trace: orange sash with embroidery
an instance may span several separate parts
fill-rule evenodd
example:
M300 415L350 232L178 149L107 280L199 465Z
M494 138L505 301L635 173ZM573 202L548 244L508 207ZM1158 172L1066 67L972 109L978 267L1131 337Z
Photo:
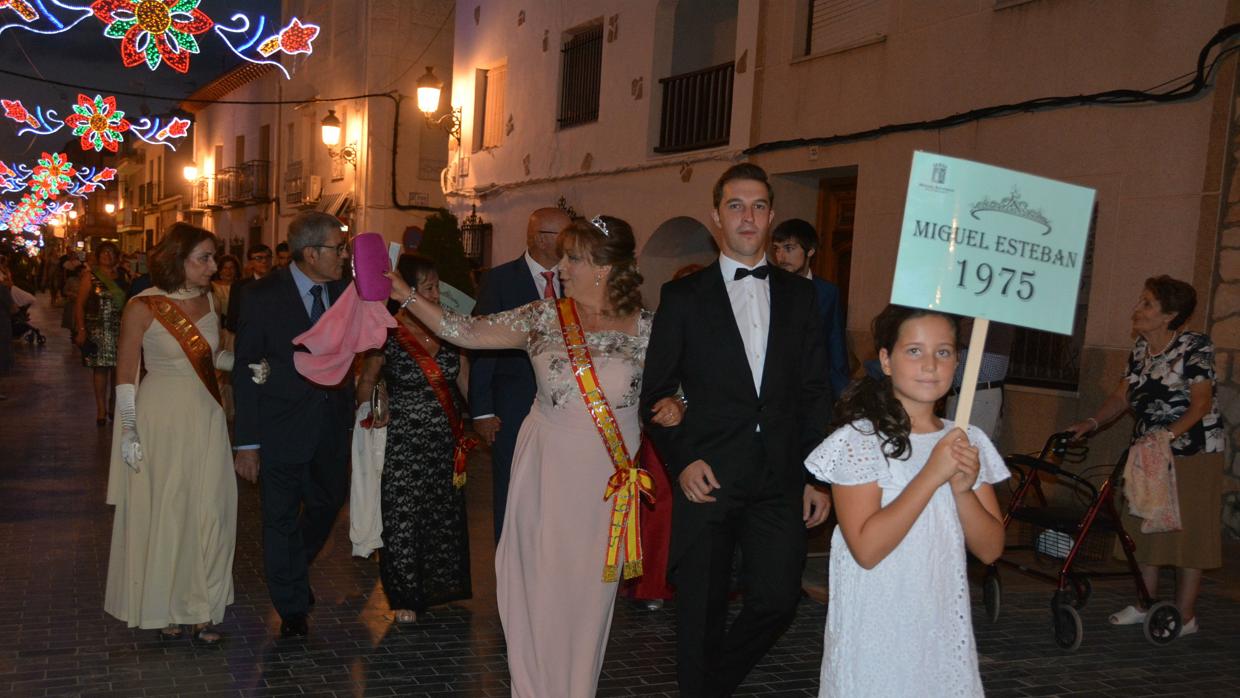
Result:
M191 365L211 396L222 406L223 404L214 366L213 355L210 345L190 318L165 296L138 296L151 310L154 316L161 324L179 343Z
M606 486L604 500L613 499L603 578L603 582L613 582L643 575L639 504L641 495L654 502L654 483L651 475L632 459L593 366L585 335L572 298L561 298L556 303L558 316L569 359L581 394L615 468ZM623 565L620 560L621 545L625 551Z
M416 337L404 326L398 326L396 336L398 342L411 358L415 361L426 377L431 388L448 418L455 442L453 461L453 484L457 489L466 485L466 465L468 454L480 444L475 438L465 436L462 420L454 402L449 382L434 358Z

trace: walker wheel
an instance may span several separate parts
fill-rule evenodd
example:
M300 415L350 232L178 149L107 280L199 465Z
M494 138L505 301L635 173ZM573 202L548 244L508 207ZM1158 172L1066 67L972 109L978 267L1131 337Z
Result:
M1085 607L1092 594L1092 584L1087 576L1077 575L1069 575L1069 587L1073 593L1072 602L1072 606L1079 610Z
M1064 603L1060 593L1056 593L1052 600L1051 608L1055 641L1060 648L1069 651L1074 651L1079 648L1083 638L1083 625L1079 613L1070 603Z
M983 598L987 619L992 623L997 622L1001 611L1002 589L1002 584L997 571L992 566L987 572L983 584Z
M1149 608L1143 625L1145 636L1152 644L1161 646L1170 643L1178 637L1182 629L1182 622L1180 612L1174 604L1168 601L1160 601Z

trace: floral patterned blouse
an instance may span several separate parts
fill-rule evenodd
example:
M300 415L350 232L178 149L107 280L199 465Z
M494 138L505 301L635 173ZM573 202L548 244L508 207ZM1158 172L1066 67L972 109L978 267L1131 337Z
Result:
M481 317L462 315L446 310L437 335L458 346L473 349L525 349L533 361L539 386L536 402L550 410L561 410L569 406L575 409L583 405L580 391L567 354L554 301L540 300L515 309ZM599 372L611 407L618 411L637 408L640 396L642 372L654 313L642 309L637 319L636 335L610 330L586 333L586 339L595 368Z
M1210 411L1200 421L1171 443L1173 455L1184 456L1223 451L1223 430L1215 390L1214 346L1207 335L1195 332L1182 332L1162 354L1152 355L1145 337L1138 337L1131 352L1125 379L1128 383L1128 400L1136 419L1133 431L1133 440L1150 431L1168 426L1179 419L1189 409L1191 385L1209 380L1212 391Z

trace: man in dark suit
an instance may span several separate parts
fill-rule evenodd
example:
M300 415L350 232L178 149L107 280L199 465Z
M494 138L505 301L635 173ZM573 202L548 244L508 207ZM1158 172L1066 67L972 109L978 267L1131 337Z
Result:
M265 244L257 243L250 246L247 251L246 274L231 284L228 306L224 314L224 328L231 332L236 333L240 310L240 303L243 290L255 281L268 275L272 268L272 249Z
M353 411L351 377L338 386L314 385L295 370L293 339L311 327L342 292L349 280L343 278L350 251L338 219L320 212L305 212L292 219L288 236L294 262L248 286L240 304L235 351L237 367L258 366L258 377L243 369L232 373L236 406L235 439L235 467L240 477L255 483L261 474L264 568L272 603L282 618L282 636L301 636L307 633L307 614L312 604L308 567L325 543L348 492L349 433Z
M773 196L763 169L745 162L726 171L714 187L714 236L721 252L720 260L703 270L665 285L647 349L641 404L645 416L656 401L682 388L688 405L682 424L674 428L647 427L675 483L669 574L677 589L677 650L679 687L684 697L730 695L791 622L799 601L806 546L806 529L824 521L830 508L827 492L811 482L802 461L823 438L829 415L823 332L812 283L766 264ZM743 607L730 629L725 629L732 558L737 545L741 548Z
M844 323L844 310L841 306L839 289L833 283L812 274L812 260L819 247L819 238L813 226L807 221L800 219L790 219L780 223L772 231L773 263L786 271L811 280L815 287L819 312L822 318L825 332L829 381L833 400L838 399L849 383L849 361Z
M523 350L476 352L471 364L469 382L469 401L474 428L492 448L492 477L495 540L499 540L502 529L513 454L518 431L532 404L536 393L536 381L530 360ZM562 295L555 269L558 260L555 247L557 236L572 220L563 210L556 208L541 208L532 213L527 224L527 251L521 257L491 269L483 280L474 314L485 315L510 310L543 298L555 298Z

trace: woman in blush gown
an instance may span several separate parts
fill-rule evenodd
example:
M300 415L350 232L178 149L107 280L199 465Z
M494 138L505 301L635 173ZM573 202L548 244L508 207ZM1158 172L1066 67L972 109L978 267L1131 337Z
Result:
M575 329L584 334L589 359L628 454L636 455L640 440L638 406L645 355L653 314L642 310L633 233L626 222L606 215L569 225L557 242L562 255L558 268L566 299L544 300L492 316L468 317L450 313L412 293L399 276L392 273L393 297L441 337L461 347L479 349L522 348L530 354L539 387L532 409L521 427L516 446L503 530L496 555L498 606L506 638L513 696L528 698L583 698L595 695L607 641L620 572L640 570L639 560L608 559L612 503L603 496L618 469L579 385L580 363L569 354L567 339ZM655 405L654 421L669 427L679 423L684 405L671 397ZM561 316L579 318L563 330Z

